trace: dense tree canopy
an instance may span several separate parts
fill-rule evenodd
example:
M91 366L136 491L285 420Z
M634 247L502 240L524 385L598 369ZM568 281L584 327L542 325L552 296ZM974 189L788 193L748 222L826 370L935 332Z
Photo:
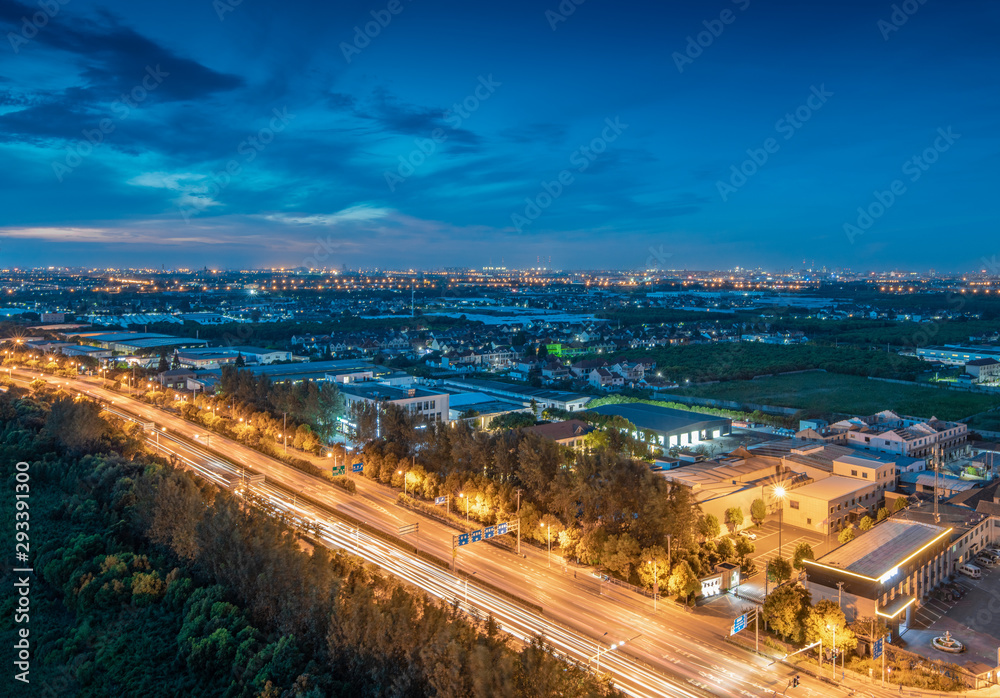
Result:
M472 621L455 607L421 594L350 556L315 547L309 553L283 523L146 452L136 432L106 422L98 438L75 444L73 453L58 439L57 426L69 419L104 420L50 395L30 396L15 387L0 395L0 447L9 463L29 461L32 492L32 561L39 578L33 587L31 625L36 657L31 680L58 695L234 696L362 697L367 696L601 696L613 693L604 682L555 658L538 640L523 648L509 643L490 617ZM0 601L0 643L14 644L13 595ZM13 521L12 496L0 503L2 518ZM9 490L13 492L13 467L5 468Z

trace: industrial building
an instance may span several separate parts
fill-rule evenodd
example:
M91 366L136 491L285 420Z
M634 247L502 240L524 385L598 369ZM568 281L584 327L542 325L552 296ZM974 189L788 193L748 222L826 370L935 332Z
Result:
M703 442L731 434L732 422L729 418L715 416L641 403L626 403L624 404L610 404L588 410L602 415L619 416L626 419L640 429L655 433L657 444L664 449L693 446ZM641 439L643 434L636 434Z

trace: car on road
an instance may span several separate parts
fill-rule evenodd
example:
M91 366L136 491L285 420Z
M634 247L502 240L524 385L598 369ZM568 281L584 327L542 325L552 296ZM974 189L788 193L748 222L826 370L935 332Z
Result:
M742 530L737 534L740 536L746 538L750 540L756 540L757 536L756 534L747 530Z

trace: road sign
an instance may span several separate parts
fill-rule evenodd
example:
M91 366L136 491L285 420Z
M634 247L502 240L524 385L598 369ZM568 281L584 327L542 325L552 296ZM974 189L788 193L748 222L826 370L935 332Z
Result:
M437 505L445 504L447 501L447 496L438 496L440 497L436 497L434 502L436 506Z
M353 463L352 466L352 472L355 473L362 473L364 468L363 463L359 462L360 463Z
M470 540L469 539L469 534L464 533L458 535L458 546L463 546L469 544Z
M508 523L504 522L505 523L498 523L496 527L496 535L505 535L508 531Z
M471 542L480 542L483 538L483 532L481 529L471 532Z
M332 474L335 476L341 475L345 475L346 466L343 464L339 465L334 465L332 468Z
M401 535L406 535L418 532L419 523L407 524L403 525L398 528L398 533Z
M490 539L496 535L494 526L490 526L483 529L483 537L486 539Z
M881 638L876 640L873 646L872 656L874 660L878 658L883 654L883 639Z
M745 629L747 621L747 614L745 613L735 619L731 631L731 635L734 635Z

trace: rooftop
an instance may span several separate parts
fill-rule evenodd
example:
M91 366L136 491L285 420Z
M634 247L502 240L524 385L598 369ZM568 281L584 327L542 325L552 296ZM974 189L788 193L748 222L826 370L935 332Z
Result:
M789 492L789 496L804 496L829 501L841 498L861 490L875 488L874 483L847 477L833 475L795 489Z
M951 532L951 528L899 519L894 517L877 525L871 530L820 558L818 564L843 569L862 576L877 580L904 563L934 541Z
M641 428L659 432L693 431L732 422L728 418L640 403L628 403L624 404L611 404L589 409L588 411L611 416L621 416Z

